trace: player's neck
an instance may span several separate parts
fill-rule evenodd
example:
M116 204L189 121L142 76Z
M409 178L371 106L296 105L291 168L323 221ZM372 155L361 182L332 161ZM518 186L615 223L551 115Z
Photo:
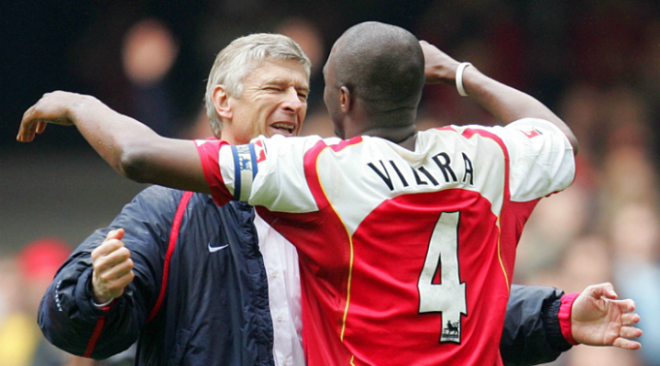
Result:
M412 124L407 126L387 127L373 127L362 132L361 135L375 136L383 138L398 144L410 150L415 150L415 145L417 133L416 126Z

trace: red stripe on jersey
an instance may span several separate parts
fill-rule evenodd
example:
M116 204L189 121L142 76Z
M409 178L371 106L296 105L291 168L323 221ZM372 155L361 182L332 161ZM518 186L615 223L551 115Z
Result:
M256 208L260 216L291 242L297 246L300 259L303 329L303 344L309 366L322 365L348 365L353 356L339 340L344 326L344 317L348 302L349 277L351 257L351 240L344 224L329 202L319 180L317 166L318 157L327 147L337 152L348 146L363 142L360 136L329 147L324 141L320 141L304 155L305 174L308 185L320 211L301 214L273 213L262 207ZM336 250L328 250L328 245L332 245ZM339 272L335 271L338 267L343 269ZM317 258L323 258L321 264Z
M506 212L506 207L510 201L509 176L510 178L510 162L508 150L500 137L489 131L471 128L466 128L462 135L468 139L475 135L478 135L495 141L500 147L504 156L505 161L504 166L505 167L503 200L502 213ZM511 251L503 250L502 246L511 246L510 242L506 240L502 241L503 237L509 237L502 231L500 241L498 244L499 248L502 267L508 286L510 287L510 280L513 275L513 268L515 261L515 250ZM502 228L506 227L501 220L508 220L500 215L500 227ZM502 255L502 253L512 253L511 256L507 255ZM515 248L517 241L515 241L513 247Z
M337 144L328 146L336 152L338 152L349 146L357 144L362 142L363 140L362 136L357 136L348 140L344 140Z
M513 275L515 260L515 249L519 241L524 226L532 211L540 199L524 202L512 202L509 183L510 181L510 160L508 150L501 138L489 131L471 128L466 128L463 133L466 138L470 138L476 134L491 139L497 143L502 150L505 160L505 167L504 198L500 220L501 233L500 246L501 257L505 276L506 276L510 286L509 280Z
M186 208L194 192L186 191L183 194L173 220L168 247L165 258L161 288L156 304L152 309L146 321L147 322L151 321L157 314L162 304L166 291L171 259L174 251L180 230L180 228Z
M329 203L319 180L317 162L319 156L325 148L329 148L336 152L338 152L349 146L361 143L363 140L360 135L349 140L343 140L339 143L335 145L328 145L322 140L317 143L314 147L307 151L304 157L305 176L312 194L320 209L326 207Z
M225 141L213 140L206 140L200 144L196 143L197 150L199 155L205 176L212 193L212 196L217 205L221 206L227 203L233 199L233 195L229 192L224 183L220 169L219 160L219 153L222 146L229 144Z
M503 142L500 137L489 131L471 128L466 128L462 135L468 139L475 135L479 135L483 137L489 138L496 142L500 147L504 155L505 161L505 180L504 184L505 186L504 197L506 201L510 200L509 180L510 162L508 150Z

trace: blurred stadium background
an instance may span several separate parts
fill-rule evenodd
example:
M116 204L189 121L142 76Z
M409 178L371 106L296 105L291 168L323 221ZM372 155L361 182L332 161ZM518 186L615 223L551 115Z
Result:
M635 298L644 320L639 324L644 331L642 352L578 347L560 358L554 365L660 365L660 210L658 173L660 100L660 2L650 0L622 1L409 0L225 1L100 1L44 0L30 3L5 1L0 4L0 261L0 356L8 333L18 343L17 330L2 330L15 313L33 314L35 303L52 273L47 271L45 282L27 274L49 261L34 263L34 252L25 247L47 237L50 250L61 241L72 249L96 228L105 226L143 186L121 178L99 159L74 129L52 126L32 144L18 144L14 139L22 113L45 92L60 89L95 95L111 107L143 121L162 134L187 138L211 135L202 108L205 81L216 53L234 38L254 32L279 32L297 39L313 61L312 90L304 133L332 134L322 100L323 83L320 70L334 40L351 25L370 19L401 25L459 60L469 61L490 76L529 93L546 103L572 127L580 141L577 178L571 189L542 201L529 222L518 252L516 283L552 285L574 293L593 283L613 281L620 296ZM420 128L463 123L494 124L493 119L468 99L459 97L452 87L435 86L427 88L419 115ZM62 261L52 254L51 261Z

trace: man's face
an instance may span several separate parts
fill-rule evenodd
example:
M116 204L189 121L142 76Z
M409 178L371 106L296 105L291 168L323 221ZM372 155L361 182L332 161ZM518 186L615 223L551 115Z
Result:
M243 84L243 92L240 98L229 96L229 103L232 113L231 121L224 121L222 136L225 140L238 144L248 143L251 139L260 135L271 136L278 134L286 136L295 136L299 134L307 111L307 99L309 92L309 81L304 68L297 60L269 60L258 66L244 77Z

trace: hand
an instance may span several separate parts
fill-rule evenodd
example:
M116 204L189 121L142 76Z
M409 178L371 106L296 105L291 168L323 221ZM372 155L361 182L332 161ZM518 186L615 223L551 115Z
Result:
M130 258L130 252L121 240L124 234L124 229L111 230L102 244L92 251L91 255L93 262L93 271L92 284L94 295L94 301L98 304L102 304L107 302L122 295L126 286L133 280L135 276L133 272L133 262Z
M436 46L432 45L425 41L419 41L420 45L423 51L425 62L425 68L426 84L432 84L445 83L453 85L455 82L455 75L459 62L458 62L443 52L439 50Z
M17 141L22 142L32 142L36 134L41 134L45 129L48 123L70 126L74 124L68 117L69 107L83 96L78 94L60 91L44 94L40 100L26 111L23 116L17 137Z
M614 291L611 283L588 286L576 299L572 306L571 323L573 338L580 343L595 346L612 346L632 350L641 348L641 343L625 338L635 338L641 336L642 330L632 326L641 320L638 314L632 313L635 309L635 303L632 299L616 300L618 296Z

